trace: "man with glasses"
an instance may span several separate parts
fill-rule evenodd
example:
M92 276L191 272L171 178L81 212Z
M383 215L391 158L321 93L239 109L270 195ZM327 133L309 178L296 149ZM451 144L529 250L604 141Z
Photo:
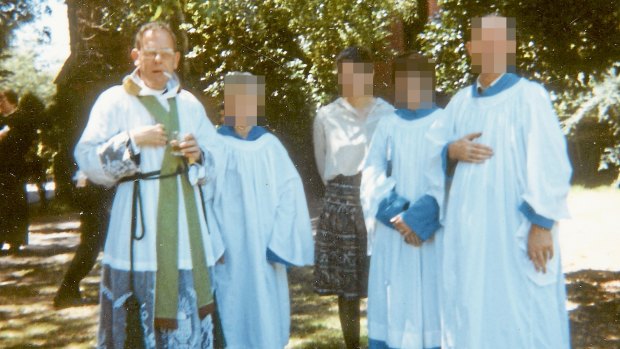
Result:
M212 157L206 145L214 140L215 130L199 101L187 91L182 90L175 73L181 55L176 49L175 35L167 25L160 23L147 23L136 34L135 47L130 54L137 69L123 80L123 85L115 86L102 93L93 106L87 126L75 150L77 164L91 181L106 186L117 186L116 196L112 207L107 239L104 250L99 337L99 347L194 348L210 348L213 344L212 336L214 304L208 268L223 252L215 246L222 246L208 230L202 205L200 189L212 167ZM131 331L134 320L138 320L137 331ZM133 309L128 305L138 303Z

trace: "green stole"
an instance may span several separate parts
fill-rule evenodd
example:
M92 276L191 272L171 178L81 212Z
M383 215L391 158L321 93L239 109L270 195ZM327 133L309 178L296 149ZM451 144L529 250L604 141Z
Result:
M183 157L172 155L170 145L165 150L160 173L159 186L156 239L157 266L155 292L155 327L173 329L177 328L178 295L179 287L178 251L179 231L178 226L179 216L179 195L183 195L187 220L192 264L193 283L196 294L199 317L202 319L215 310L206 260L194 190L184 170L187 165ZM125 79L124 84L126 91L137 96L142 105L147 109L157 122L163 124L168 132L177 131L179 127L179 122L176 98L169 98L170 111L165 109L154 96L138 96L135 92L138 87L131 79ZM166 176L177 172L182 172L179 176ZM179 178L182 186L178 187L177 178Z

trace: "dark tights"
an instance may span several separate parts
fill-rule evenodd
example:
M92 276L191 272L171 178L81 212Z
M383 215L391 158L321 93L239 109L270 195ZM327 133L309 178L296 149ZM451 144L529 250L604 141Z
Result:
M339 314L341 326L346 346L347 349L356 349L360 348L360 298L355 298L349 299L339 296L338 299Z

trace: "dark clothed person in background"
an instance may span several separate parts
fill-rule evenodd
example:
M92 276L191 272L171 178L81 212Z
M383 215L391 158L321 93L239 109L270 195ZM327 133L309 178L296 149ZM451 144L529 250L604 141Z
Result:
M0 249L7 242L10 246L10 252L18 252L20 246L27 244L28 222L28 207L26 199L25 186L29 172L24 159L36 136L36 129L33 125L33 121L28 113L18 107L18 96L14 91L6 90L0 92L0 135Z
M74 202L79 205L81 226L80 231L80 243L78 247L54 299L54 306L58 308L77 306L84 304L80 291L79 284L93 268L105 241L107 232L110 210L114 192L114 188L107 188L93 184L80 172L76 176L76 186L74 197Z

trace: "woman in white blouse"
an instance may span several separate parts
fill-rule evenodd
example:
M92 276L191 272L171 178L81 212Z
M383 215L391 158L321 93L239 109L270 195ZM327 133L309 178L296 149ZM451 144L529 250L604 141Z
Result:
M366 230L359 197L360 172L366 158L372 135L381 116L391 113L394 107L381 99L373 97L373 77L374 71L371 55L366 49L358 47L348 47L339 54L336 60L338 68L338 80L341 97L329 104L319 109L314 121L314 147L317 166L326 188L323 211L320 217L316 237L315 260L315 291L321 295L337 295L341 326L347 348L359 348L360 299L367 297L368 263Z

